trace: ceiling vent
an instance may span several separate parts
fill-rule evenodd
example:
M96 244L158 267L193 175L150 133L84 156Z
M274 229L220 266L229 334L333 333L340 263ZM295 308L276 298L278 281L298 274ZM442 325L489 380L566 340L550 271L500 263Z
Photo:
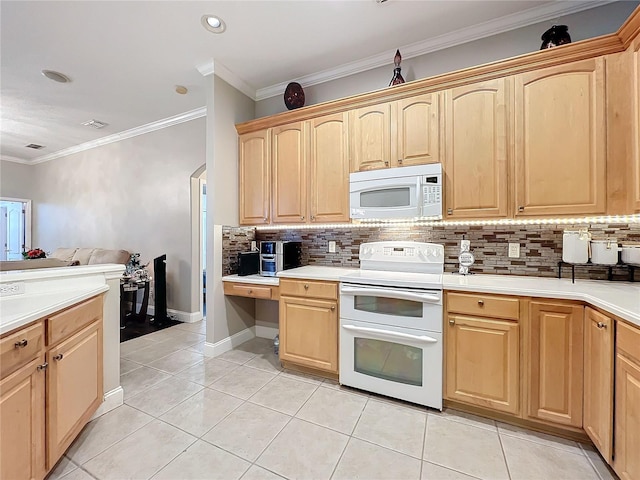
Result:
M109 124L93 119L86 122L82 123L82 125L91 127L95 129L99 129L103 128Z
M33 144L33 143L25 146L26 148L30 148L38 150L44 148L44 146L43 145Z

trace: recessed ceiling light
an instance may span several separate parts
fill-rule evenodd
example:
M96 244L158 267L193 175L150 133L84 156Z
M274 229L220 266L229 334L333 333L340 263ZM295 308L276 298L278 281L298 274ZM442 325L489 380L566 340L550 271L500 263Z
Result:
M54 71L50 70L42 70L41 73L46 77L54 81L61 83L67 83L71 81L71 79L67 76L59 72Z
M226 29L226 25L224 21L220 18L214 15L207 15L202 15L201 22L204 28L209 31L215 33L223 33Z
M96 129L100 129L105 127L109 124L93 119L82 123L83 126L88 126Z

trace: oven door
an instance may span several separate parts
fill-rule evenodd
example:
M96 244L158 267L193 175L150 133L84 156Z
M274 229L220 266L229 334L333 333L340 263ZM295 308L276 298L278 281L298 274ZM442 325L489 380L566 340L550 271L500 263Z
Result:
M442 290L436 290L383 287L341 283L340 288L340 314L341 318L383 325L390 325L423 330L442 332Z
M422 191L420 183L420 176L408 176L406 177L396 177L381 179L364 180L350 183L350 218L364 219L418 217L422 215Z
M340 380L341 384L435 408L442 410L442 355L443 350L441 333L425 332L403 328L375 325L341 318L340 341Z

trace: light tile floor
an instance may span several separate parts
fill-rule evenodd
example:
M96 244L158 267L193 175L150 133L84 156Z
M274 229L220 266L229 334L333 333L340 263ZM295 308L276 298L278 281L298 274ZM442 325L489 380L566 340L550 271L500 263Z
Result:
M615 479L593 447L450 410L441 412L343 387L332 381L282 370L269 340L256 338L212 360L203 356L204 322L179 325L121 344L121 382L125 390L125 404L89 423L48 478L52 480L191 479L251 480L272 479L480 479L584 480Z

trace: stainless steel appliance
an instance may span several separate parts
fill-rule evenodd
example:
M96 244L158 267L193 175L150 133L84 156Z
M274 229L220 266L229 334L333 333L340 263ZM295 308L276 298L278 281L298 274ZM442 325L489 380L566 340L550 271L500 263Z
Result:
M288 269L301 266L301 242L295 241L260 241L260 275L265 276L276 276L277 272Z
M443 306L442 278L444 261L444 246L437 244L410 242L376 242L360 244L360 271L340 278L340 363L339 380L342 384L442 410Z
M360 172L350 174L350 217L356 219L378 219L425 217L437 219L442 219L443 184L441 164L428 164L418 166L391 168Z

